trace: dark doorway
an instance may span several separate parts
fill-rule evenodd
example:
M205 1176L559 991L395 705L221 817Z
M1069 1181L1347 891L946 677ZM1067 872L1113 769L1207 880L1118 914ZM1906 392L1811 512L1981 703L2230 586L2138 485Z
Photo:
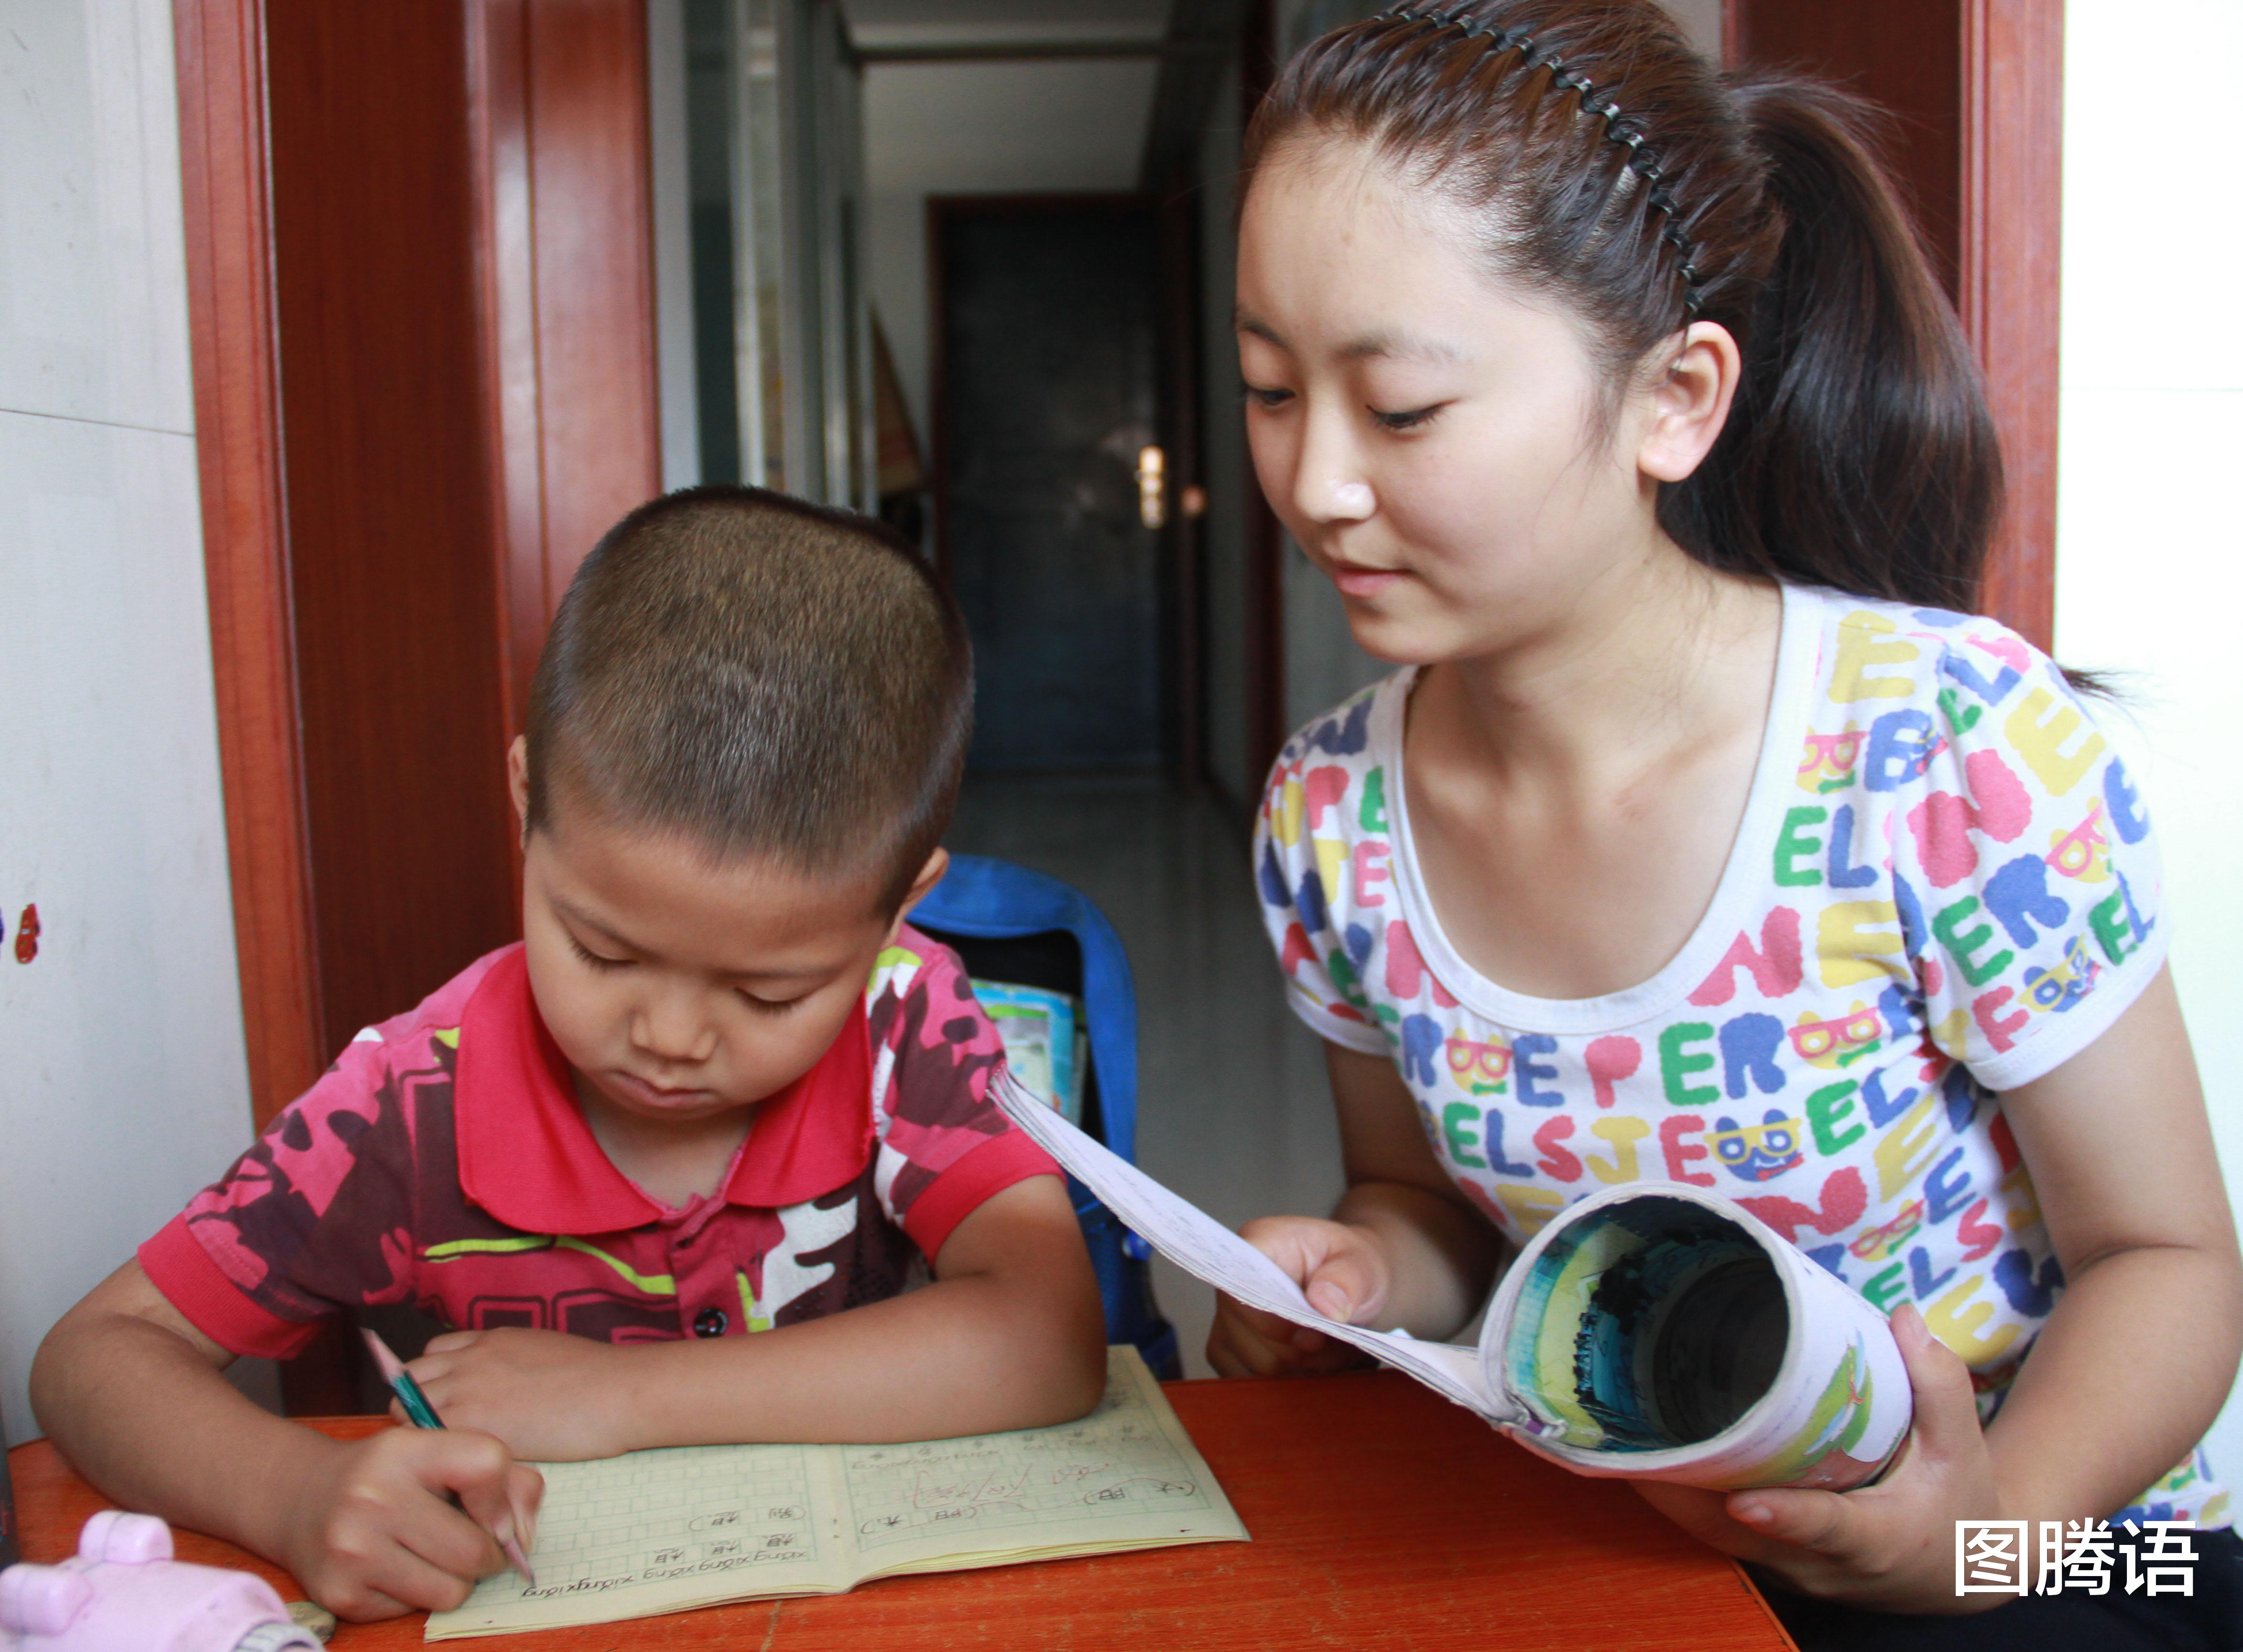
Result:
M1142 198L1133 196L941 199L930 203L939 334L935 417L939 550L967 616L977 653L977 726L969 765L981 771L1152 766L1163 759L1161 530L1165 479L1146 473L1156 435L1160 299L1156 213Z

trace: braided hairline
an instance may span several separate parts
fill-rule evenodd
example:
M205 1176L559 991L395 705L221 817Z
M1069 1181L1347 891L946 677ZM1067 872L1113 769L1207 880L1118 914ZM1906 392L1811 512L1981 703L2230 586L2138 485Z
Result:
M1525 29L1496 29L1465 19L1463 5L1437 11L1403 5L1380 13L1371 21L1428 24L1437 30L1452 26L1460 29L1465 39L1486 38L1496 54L1517 49L1526 69L1548 68L1555 89L1578 91L1582 111L1602 118L1605 138L1629 151L1626 166L1647 185L1647 200L1667 220L1659 236L1678 252L1687 315L1695 319L1702 307L1701 273L1694 266L1695 247L1676 221L1680 206L1664 185L1664 174L1654 152L1647 152L1647 138L1609 98L1601 103L1593 102L1595 88L1588 77L1566 69L1561 57L1553 51L1537 57L1531 31Z

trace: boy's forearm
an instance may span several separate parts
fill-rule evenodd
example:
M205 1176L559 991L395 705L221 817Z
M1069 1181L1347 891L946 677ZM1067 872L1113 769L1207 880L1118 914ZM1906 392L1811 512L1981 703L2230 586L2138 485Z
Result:
M292 1494L320 1454L338 1450L333 1442L265 1412L233 1388L192 1346L163 1327L126 1313L97 1311L83 1305L56 1327L40 1350L30 1377L35 1415L62 1451L89 1480L118 1502L279 1559Z
M2107 1517L2185 1459L2228 1397L2243 1339L2243 1271L2233 1252L2174 1246L2133 1249L2098 1258L2069 1282L1987 1434L2006 1515L2031 1520Z
M1091 1409L1103 1389L1105 1333L1095 1296L1039 1289L1034 1282L975 1275L941 1281L906 1295L802 1324L738 1338L645 1345L616 1351L618 1416L630 1433L622 1448L771 1440L886 1443L1009 1430L1068 1421Z

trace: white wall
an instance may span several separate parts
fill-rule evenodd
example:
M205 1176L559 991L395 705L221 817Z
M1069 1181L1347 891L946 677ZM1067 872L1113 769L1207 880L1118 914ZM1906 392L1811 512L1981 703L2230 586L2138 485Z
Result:
M10 1441L35 1433L24 1388L30 1359L48 1325L246 1144L250 1124L219 779L192 418L170 0L0 0L0 1405ZM44 929L35 961L15 961L19 913L36 901Z
M928 398L931 352L925 204L929 194L1061 192L1135 189L1157 69L1152 59L1115 59L876 64L866 71L865 92L870 286L923 450L931 441Z
M2243 57L2243 8L2232 0L2070 0L2065 96L2061 433L2056 644L2067 664L2124 671L2132 718L2104 718L2143 777L2164 847L2172 962L2232 1187L2243 1179L2243 864L2233 834L2243 813L2243 700L2233 667L2243 597L2243 529L2233 484L2243 442L2243 334L2234 314L2243 280L2243 228L2221 183ZM2190 84L2228 91L2148 105L2113 92L2106 43L2120 38L2157 42L2160 55L2189 64ZM2243 1484L2243 1390L2211 1440L2215 1469Z

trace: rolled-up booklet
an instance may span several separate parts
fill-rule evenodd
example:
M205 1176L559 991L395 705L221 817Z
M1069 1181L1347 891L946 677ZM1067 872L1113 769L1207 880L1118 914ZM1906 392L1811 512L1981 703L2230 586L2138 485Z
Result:
M1882 1314L1742 1207L1695 1185L1648 1180L1610 1188L1559 1210L1510 1264L1490 1304L1478 1347L1431 1342L1331 1321L1311 1306L1295 1283L1258 1251L1055 1114L1003 1076L999 1096L1008 1115L1135 1232L1184 1270L1244 1303L1357 1346L1477 1413L1537 1453L1584 1475L1660 1480L1719 1490L1785 1485L1843 1490L1875 1480L1899 1450L1911 1422L1911 1388L1900 1352Z

